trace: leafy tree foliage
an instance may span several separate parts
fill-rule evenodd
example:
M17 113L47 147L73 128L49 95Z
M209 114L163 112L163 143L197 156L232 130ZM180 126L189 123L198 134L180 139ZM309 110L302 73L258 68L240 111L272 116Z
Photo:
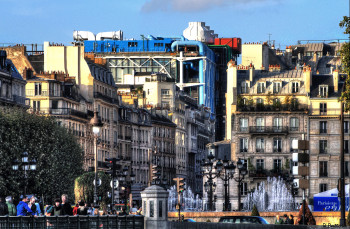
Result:
M63 127L58 126L53 118L34 115L17 108L1 108L0 114L0 195L9 195L18 196L23 192L25 183L24 174L23 170L15 171L12 170L12 162L16 159L20 161L22 153L26 151L29 155L29 160L35 159L37 162L37 167L36 171L27 171L27 193L32 193L45 198L45 203L51 202L53 198L58 197L64 193L72 197L74 192L74 179L82 173L83 159L83 152L73 135L71 134Z
M260 216L259 212L255 204L254 204L252 209L251 216Z
M350 109L350 43L346 42L342 47L340 51L341 56L342 60L342 72L348 75L346 77L344 90L340 98L340 101L344 102L345 106L345 111L349 111ZM350 38L350 17L344 16L343 20L339 23L340 27L345 28L344 34L349 34L349 40Z
M95 178L95 173L93 172L87 172L76 178L75 182L75 186L74 190L75 194L75 198L76 202L83 200L86 202L92 203L93 202L94 192L94 187L93 182ZM111 181L110 176L109 176L102 172L98 172L98 178L101 179L101 184L97 189L98 194L101 198L101 203L102 207L109 203L109 199L107 195L107 193L111 191L110 182Z

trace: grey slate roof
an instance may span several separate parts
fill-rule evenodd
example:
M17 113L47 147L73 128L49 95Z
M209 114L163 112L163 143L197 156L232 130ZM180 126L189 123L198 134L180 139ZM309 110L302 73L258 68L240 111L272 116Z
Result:
M341 94L341 90L343 86L343 80L342 82L339 78L338 87L338 92L335 92L334 89L333 76L331 75L313 75L312 78L311 94L311 98L317 98L319 94L319 86L322 85L328 85L328 98L333 97L339 97Z

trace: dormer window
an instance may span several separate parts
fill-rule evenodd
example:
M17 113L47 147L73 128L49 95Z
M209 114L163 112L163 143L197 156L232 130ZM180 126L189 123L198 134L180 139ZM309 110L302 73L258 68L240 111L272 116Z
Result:
M319 96L323 98L328 97L328 85L320 85L319 88Z
M292 93L298 93L299 91L299 82L292 82Z
M280 93L281 91L281 82L273 82L273 93Z
M241 85L241 93L249 93L249 87L248 82L242 82Z
M265 83L263 82L258 82L257 89L257 93L265 93Z

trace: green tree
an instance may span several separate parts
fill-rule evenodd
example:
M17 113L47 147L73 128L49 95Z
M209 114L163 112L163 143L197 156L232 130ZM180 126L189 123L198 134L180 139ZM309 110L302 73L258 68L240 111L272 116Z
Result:
M252 209L251 216L260 216L259 212L255 204L254 204Z
M313 217L312 213L309 208L307 202L305 201L305 221L306 225L316 225L316 222L314 217ZM303 221L303 206L304 204L302 204L299 210L298 215L297 221L297 225L302 225Z
M345 84L344 89L339 100L343 102L345 105L345 111L349 111L350 109L350 43L348 42L347 42L341 46L340 54L342 59L342 68L341 68L343 73L347 74L345 81ZM349 35L349 39L350 37L350 17L344 16L343 20L341 21L339 25L343 28L345 29L344 33Z
M0 195L20 195L24 190L24 173L21 171L12 171L12 163L15 159L20 160L23 152L27 151L29 154L29 160L34 159L38 162L36 171L29 171L27 174L27 193L33 193L45 197L45 202L51 202L53 198L58 197L64 193L72 197L74 192L74 179L82 173L83 157L83 152L73 135L71 134L63 127L58 126L54 119L50 117L45 117L27 113L23 110L15 108L2 108L0 112Z
M80 200L84 200L84 201L92 203L93 202L94 192L94 187L93 182L95 178L95 173L93 172L87 172L76 178L75 181L74 189L75 195L75 202L78 202ZM100 202L102 207L105 207L110 201L107 195L107 193L111 191L110 183L111 179L110 176L107 175L103 172L98 172L98 178L101 179L101 185L97 187L98 196L102 198Z

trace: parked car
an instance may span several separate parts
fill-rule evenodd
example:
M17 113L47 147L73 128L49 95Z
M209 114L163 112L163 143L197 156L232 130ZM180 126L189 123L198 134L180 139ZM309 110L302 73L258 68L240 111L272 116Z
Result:
M184 219L183 222L196 222L196 221L190 218L186 219Z
M219 221L221 223L226 223L243 224L269 224L263 217L255 216L223 216L225 217L221 217Z

